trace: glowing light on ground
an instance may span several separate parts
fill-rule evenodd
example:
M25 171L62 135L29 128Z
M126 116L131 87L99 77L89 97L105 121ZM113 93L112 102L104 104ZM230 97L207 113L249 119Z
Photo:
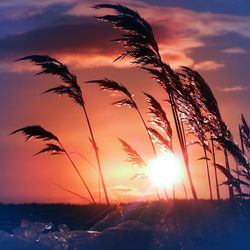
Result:
M182 172L179 164L177 160L172 153L165 153L157 158L157 159L153 160L149 163L148 174L149 177L154 185L158 187L172 187L174 183L175 184L179 183L181 181L182 177Z

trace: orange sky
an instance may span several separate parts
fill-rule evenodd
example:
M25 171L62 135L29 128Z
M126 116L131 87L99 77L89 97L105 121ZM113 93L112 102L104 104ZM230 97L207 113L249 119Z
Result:
M87 80L109 78L125 84L129 90L135 94L135 98L146 118L146 104L142 91L150 93L160 100L166 99L165 94L147 73L132 66L127 61L112 63L119 54L122 48L109 41L117 36L109 25L97 22L90 17L98 13L89 8L90 2L57 0L53 5L46 1L40 5L27 1L31 10L28 17L19 5L20 13L2 16L0 22L9 26L10 32L5 28L0 35L0 53L2 57L0 64L1 91L0 95L2 118L1 140L0 145L1 149L2 169L0 177L0 202L83 202L79 199L55 186L58 184L80 194L86 194L78 177L64 156L40 155L36 157L31 156L42 148L43 144L33 140L26 143L21 135L7 136L11 131L27 125L40 124L57 135L70 152L78 152L84 155L95 164L95 158L89 142L87 126L80 108L65 96L61 98L52 94L40 95L43 91L61 82L53 76L33 76L37 70L31 63L13 62L17 58L32 54L47 54L57 58L67 65L78 77L94 129L110 197L112 201L142 200L146 197L157 198L149 180L129 180L138 170L125 161L126 155L122 150L117 138L122 138L134 147L146 160L150 160L153 154L147 136L137 115L132 109L114 107L109 104L120 98L101 92L97 86L83 83ZM170 6L162 1L157 2L127 1L128 6L135 8L151 23L155 31L164 59L176 69L180 65L190 66L199 71L209 83L218 100L223 117L235 135L238 142L237 128L242 111L249 121L249 87L247 66L250 58L248 53L250 33L250 16L238 13L225 13L214 10L193 9L185 6ZM191 170L199 198L208 198L208 188L204 163L196 160L201 156L198 145L190 148L191 162ZM98 181L96 171L75 153L71 155L98 198ZM0 13L7 13L10 7L18 6L15 0L0 4ZM170 120L172 121L171 111L165 102L161 101ZM177 193L177 197L184 197L181 185ZM224 198L228 196L227 188L221 187ZM175 151L180 152L174 135Z

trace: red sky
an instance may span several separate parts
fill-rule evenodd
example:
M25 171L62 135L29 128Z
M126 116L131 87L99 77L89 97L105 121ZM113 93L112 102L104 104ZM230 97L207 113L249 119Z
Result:
M94 163L95 159L88 138L88 130L79 107L65 97L60 98L53 95L39 95L43 91L61 82L57 78L46 76L33 76L38 70L29 63L14 62L15 59L32 54L46 54L57 58L67 65L78 77L94 129L99 147L109 193L112 201L120 201L139 199L151 194L155 196L148 181L129 181L130 177L136 173L138 169L123 161L127 158L116 138L120 137L129 142L148 161L153 155L146 135L134 110L113 107L109 104L119 99L101 91L98 87L83 82L94 79L110 78L126 85L129 90L135 94L135 98L144 114L146 114L146 104L141 91L148 92L163 101L166 97L158 85L144 72L130 65L128 60L112 63L121 51L121 47L109 40L117 38L117 33L107 24L99 22L91 17L104 14L88 7L101 1L59 0L47 1L4 1L0 2L0 24L3 28L0 32L0 72L1 90L0 97L1 115L0 148L2 170L0 176L0 202L82 202L81 200L58 188L55 184L61 185L78 193L85 194L80 181L65 157L44 155L32 157L43 145L33 139L25 144L22 135L8 136L11 131L27 125L40 124L55 133L62 141L70 152L78 152L86 156ZM238 141L237 128L242 112L249 121L249 87L248 70L249 64L250 13L243 12L236 1L212 1L210 6L201 6L198 1L190 1L188 5L179 0L174 4L169 1L130 1L118 1L137 10L152 26L160 46L161 53L166 61L177 70L180 65L189 66L199 71L210 85L218 100L223 117ZM194 146L190 151L191 156L191 166L197 192L200 198L208 198L208 190L205 169L202 162L195 161L200 157L199 148ZM79 155L73 154L74 159L91 187L98 194L98 184L96 172ZM171 121L171 113L165 102L161 101ZM223 197L227 197L226 188L222 188ZM178 145L174 137L175 150L178 154ZM178 198L184 195L179 187Z

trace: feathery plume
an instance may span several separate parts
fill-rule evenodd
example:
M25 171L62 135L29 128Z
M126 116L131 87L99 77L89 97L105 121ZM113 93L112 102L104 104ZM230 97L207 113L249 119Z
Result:
M63 153L65 154L71 163L81 180L84 186L87 190L94 204L95 204L95 200L89 188L75 164L71 158L69 154L65 149L57 137L52 133L46 130L40 126L38 125L34 125L30 126L27 126L16 130L9 134L11 135L20 132L22 132L26 138L26 141L31 138L34 137L43 141L48 141L53 140L51 141L56 141L57 145L53 143L47 143L45 148L44 148L35 154L33 155L35 156L39 154L44 153L50 152L53 155Z
M20 132L26 137L26 140L24 141L27 141L33 137L39 139L40 139L44 141L52 140L59 141L59 139L52 133L46 130L42 127L39 125L33 125L31 126L27 126L16 130L10 133L10 135Z
M61 95L66 95L73 99L75 103L76 103L83 107L84 105L84 101L82 97L82 92L80 86L78 85L76 76L71 73L67 67L67 66L55 59L46 55L31 55L19 59L16 61L27 60L28 60L34 63L42 68L42 70L36 75L45 74L50 74L58 77L66 84L64 85L60 85L54 88L50 88L42 93L47 93L52 92Z
M120 142L122 145L124 152L126 152L128 156L128 157L127 161L132 163L134 165L138 167L142 167L146 166L146 164L145 162L137 151L130 146L127 142L119 138L118 138Z
M145 93L144 94L149 105L149 110L148 114L152 116L151 121L156 127L157 128L159 128L164 131L169 141L173 140L172 139L172 129L169 121L167 117L165 112L160 104L152 95Z

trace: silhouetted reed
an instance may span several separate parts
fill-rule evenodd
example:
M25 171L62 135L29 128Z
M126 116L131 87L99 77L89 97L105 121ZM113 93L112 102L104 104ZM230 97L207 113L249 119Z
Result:
M136 12L123 6L114 4L99 4L94 6L94 8L99 9L105 8L115 10L118 15L106 15L97 18L100 20L111 22L115 28L117 28L122 32L119 38L114 40L121 43L124 45L124 52L115 60L121 59L127 56L132 57L132 63L146 70L156 78L158 83L166 90L169 97L170 102L174 118L178 136L185 164L190 185L194 200L197 196L193 183L189 166L189 160L183 135L181 128L181 124L178 115L176 101L173 94L175 85L180 83L177 76L170 67L170 66L163 62L159 50L158 45L154 37L154 35L150 25Z
M155 128L149 127L147 128L151 136L155 142L165 149L165 151L169 151L173 152L172 137L172 129L169 121L167 117L165 112L160 104L152 95L145 93L143 94L146 96L146 100L148 103L148 107L149 111L148 113L151 117L150 121ZM158 131L156 129L160 130L160 131L165 134L163 135Z
M113 80L108 79L104 78L106 79L103 79L87 81L87 83L96 83L100 85L101 90L106 91L112 94L122 94L126 97L111 104L119 107L124 106L126 106L131 108L137 111L138 114L147 133L149 139L153 150L154 156L157 157L156 149L155 148L151 137L147 127L146 123L140 110L133 97L133 95L124 85Z
M127 154L128 157L126 161L129 162L136 167L143 168L147 167L147 163L143 160L140 154L131 146L125 141L119 138L119 140L122 146L123 151ZM143 173L136 173L135 175L130 178L131 179L129 180L138 179L136 180L148 178L146 177L148 176ZM158 200L160 200L160 196L158 190L156 186L154 186ZM165 193L167 199L167 193Z
M48 56L38 55L33 55L21 58L18 60L28 60L33 62L37 65L43 69L36 75L43 74L49 74L54 75L60 78L60 79L64 84L47 90L42 93L47 93L52 92L61 95L66 95L69 97L82 108L86 119L90 135L90 140L94 150L99 172L100 177L107 204L109 204L109 200L105 182L103 174L99 155L99 151L94 135L87 110L85 104L80 86L78 85L76 76L72 74L69 70L66 65L63 64L57 60Z
M117 57L115 61L128 56L132 59L131 63L148 72L164 90L168 97L183 158L193 198L197 200L197 194L194 186L189 163L188 146L198 144L202 146L204 154L199 160L205 160L206 166L210 198L213 198L211 178L210 179L209 154L211 154L214 168L217 198L220 199L219 183L217 169L227 178L222 184L228 185L229 193L231 200L236 196L243 197L249 197L250 195L242 191L242 186L250 188L250 168L248 160L245 154L250 148L250 128L242 114L242 123L239 127L241 145L241 149L234 140L231 132L222 118L215 96L207 83L199 73L187 67L182 67L182 71L177 74L162 58L151 27L137 12L118 4L98 4L93 7L99 9L112 9L116 14L100 16L99 20L110 22L114 28L119 29L121 35L113 41L121 43L124 49L121 55ZM123 95L125 97L112 104L118 106L127 106L137 111L149 138L155 157L157 157L156 144L160 145L163 150L173 152L173 134L171 126L163 107L151 94L144 93L147 99L152 128L147 125L139 108L134 99L133 95L124 85L108 79L87 81L99 84L102 90ZM58 76L63 83L47 90L42 93L54 93L68 96L83 109L90 135L90 140L94 150L102 186L107 204L109 204L109 200L100 160L98 148L86 108L81 89L74 74L72 74L66 66L57 60L48 56L31 55L18 60L29 60L42 68L38 74L48 74ZM55 135L39 126L29 126L13 131L12 133L22 132L26 136L26 140L32 137L46 141L51 141L55 143L47 143L45 148L34 155L48 152L52 154L65 153L81 179L93 202L95 201L89 189L71 158L69 154ZM140 155L126 141L119 139L125 152L128 156L128 161L134 165L141 168L147 165ZM224 151L225 166L216 163L216 147ZM230 169L229 154L233 157L237 167L236 170ZM143 178L143 174L138 173L131 179ZM195 139L190 141L188 135L192 135ZM211 148L208 141L211 140ZM237 178L233 175L237 173Z
M137 151L130 146L127 142L119 138L119 140L121 144L124 151L128 156L128 157L127 161L133 164L134 166L139 167L141 168L146 166L146 164L145 162Z
M217 199L220 200L221 198L220 196L219 183L217 170L216 161L215 148L214 141L214 140L211 136L212 155L213 159L214 174L215 174L216 189Z
M46 130L40 126L38 125L33 125L31 126L27 126L16 130L11 133L10 135L20 132L26 137L26 138L25 142L32 138L34 138L39 139L43 141L50 141L50 143L46 143L46 147L33 155L35 156L42 153L50 153L53 155L64 153L67 157L71 163L74 169L80 178L83 184L90 196L93 203L96 204L95 200L89 188L81 174L72 159L67 151L60 141L59 138L52 133ZM82 198L87 199L81 196L81 198ZM67 190L69 192L73 192L68 190Z
M193 183L189 166L189 159L186 142L185 129L192 132L198 139L198 143L202 145L206 162L207 171L209 183L210 196L212 199L212 193L209 169L207 151L212 152L208 146L208 133L223 147L225 155L225 159L227 159L227 151L233 156L236 162L246 169L249 169L249 165L244 155L237 145L233 140L231 133L224 122L221 117L216 99L208 85L198 73L186 67L183 67L183 73L178 74L167 64L162 60L157 43L150 25L136 12L126 7L115 4L98 4L93 7L97 9L109 9L114 10L116 14L100 16L98 19L112 23L113 27L121 31L119 38L113 40L123 44L124 49L123 53L115 60L122 59L128 55L132 59L132 63L149 72L165 90L168 95L174 119L179 142L182 152L192 193L194 199L198 198ZM229 192L232 193L232 187L236 188L239 192L238 184L234 177L231 175L234 179L228 180L229 184ZM158 138L163 139L152 129L152 133L156 134ZM189 82L183 82L183 75ZM185 125L191 127L186 129L183 125L184 120ZM231 167L225 167L229 172ZM226 165L230 164L226 160ZM226 171L221 171L224 175Z
M192 70L186 67L185 66L184 70L186 78L190 79L194 86L193 90L194 94L191 94L196 97L198 105L200 105L200 109L206 114L205 118L206 130L205 132L209 132L212 138L217 141L224 150L225 162L226 166L222 172L222 166L218 169L228 178L227 182L230 196L233 198L233 187L239 192L241 192L240 185L240 180L236 180L234 176L231 173L227 152L229 152L235 159L236 163L247 169L250 167L243 153L235 142L234 143L233 137L230 131L222 119L218 106L217 102L211 90L208 85L198 72Z
M104 78L104 79L87 81L87 83L96 83L100 85L101 90L109 92L113 95L116 94L122 94L126 97L111 104L119 107L126 106L136 110L139 116L146 131L152 147L155 158L157 158L157 153L153 142L157 142L158 137L158 144L161 144L163 147L163 143L168 144L168 150L172 150L172 130L169 122L164 111L161 106L151 95L144 93L147 97L146 101L147 100L149 104L149 113L152 117L151 121L156 127L161 128L165 131L165 135L167 139L167 141L161 136L159 132L152 128L148 127L139 108L134 99L133 96L127 88L122 84L116 82L116 81ZM160 200L159 193L156 186L155 187L157 195ZM168 198L167 191L165 189L165 193L167 200ZM160 140L161 137L161 142ZM122 144L124 147L123 143Z
M250 129L248 125L244 116L242 115L241 119L242 123L239 127L240 129L240 136L241 142L242 152L245 153L245 148L246 148L248 152L250 148Z

